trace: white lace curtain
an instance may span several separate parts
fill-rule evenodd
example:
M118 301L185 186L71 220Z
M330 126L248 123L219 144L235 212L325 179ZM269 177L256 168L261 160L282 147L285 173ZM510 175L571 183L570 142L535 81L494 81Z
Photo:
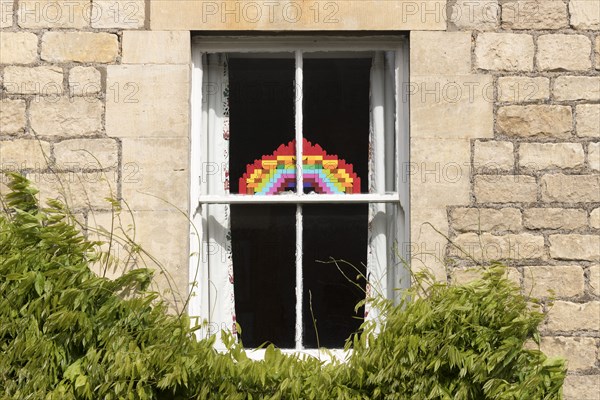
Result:
M193 219L197 227L192 229L192 253L197 262L190 275L192 296L200 297L200 301L190 301L189 315L200 320L192 322L208 322L209 333L217 333L223 330L235 331L235 304L230 224L230 206L217 204L211 205L191 205L196 210ZM197 144L200 148L201 162L196 168L200 174L199 193L192 193L192 202L200 195L222 195L229 194L229 85L227 56L223 54L202 54L195 56L194 81L202 81L201 93L192 93L197 99L201 97L202 111L199 128L193 131L201 131Z

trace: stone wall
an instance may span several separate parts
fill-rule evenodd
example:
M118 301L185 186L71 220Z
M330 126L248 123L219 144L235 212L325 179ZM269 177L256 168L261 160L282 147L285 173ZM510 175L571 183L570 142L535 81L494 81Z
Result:
M180 211L187 212L189 192L189 148L190 32L147 31L150 23L145 0L107 1L2 0L0 10L0 81L2 85L0 116L0 164L3 171L16 170L23 172L39 187L42 200L53 197L65 198L86 231L95 238L102 235L94 234L92 228L101 227L109 231L115 225L115 235L135 237L149 253L157 255L161 266L146 257L149 266L164 271L158 275L158 286L171 297L176 308L187 293L188 273L188 222ZM120 200L124 209L119 219L113 216L111 204L105 198ZM115 256L125 260L129 254L124 247L112 249Z
M41 188L41 198L65 196L88 234L95 238L94 227L110 228L114 219L107 197L119 200L126 210L116 224L158 258L164 268L158 285L172 293L177 308L188 286L188 220L178 210L188 211L189 184L190 76L190 30L356 31L408 31L410 38L411 77L403 97L410 100L411 160L405 169L411 188L411 244L413 268L430 268L438 278L461 282L477 276L470 268L476 260L502 259L510 262L510 275L526 292L543 298L549 317L543 328L542 349L568 358L570 370L564 397L575 400L600 400L600 129L600 0L482 0L290 1L273 2L129 0L0 0L0 168L25 172ZM124 249L114 249L116 256L126 257Z
M542 298L549 317L543 328L542 348L549 353L567 357L570 369L564 392L568 399L600 399L599 353L600 323L600 174L600 1L466 1L448 2L449 18L447 32L411 32L411 176L412 236L413 266L433 266L437 276L459 282L470 280L478 274L468 267L480 261L499 259L510 263L509 277L521 285L524 292ZM449 246L436 230L448 235L454 244Z

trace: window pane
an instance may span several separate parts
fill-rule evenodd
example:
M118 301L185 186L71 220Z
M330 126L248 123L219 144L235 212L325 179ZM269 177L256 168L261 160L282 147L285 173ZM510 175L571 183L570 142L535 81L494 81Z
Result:
M231 224L235 290L236 317L242 329L242 340L245 347L257 347L268 340L280 348L293 348L295 344L295 231L295 205L232 205L231 210Z
M313 144L318 144L329 154L333 154L353 165L353 169L361 181L360 191L364 193L368 192L368 162L369 140L369 93L371 58L305 58L304 63L304 97L303 101L304 123L304 137ZM335 57L335 53L331 53L331 57Z
M230 159L231 193L240 193L240 180L247 171L247 166L267 155L271 155L282 144L286 145L294 139L295 89L295 59L271 58L241 58L229 57L230 111Z
M356 314L354 308L358 302L365 298L365 280L357 277L366 273L365 266L367 262L368 205L303 205L304 217L304 246L303 259L304 289L304 345L308 348L317 348L317 336L314 328L313 317L316 319L320 347L341 348L349 336L358 330L364 315L363 307ZM344 260L349 263L328 264L320 263L331 259Z

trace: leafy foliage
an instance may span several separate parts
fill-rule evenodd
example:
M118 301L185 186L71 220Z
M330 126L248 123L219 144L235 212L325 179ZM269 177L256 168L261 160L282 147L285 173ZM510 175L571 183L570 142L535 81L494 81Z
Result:
M544 314L531 310L526 298L520 295L516 287L504 277L505 271L499 264L485 274L482 280L459 286L435 284L428 289L427 297L407 302L401 312L387 303L382 304L389 316L380 334L354 343L355 355L348 364L352 371L361 371L374 399L382 398L389 399L557 399L564 372L563 361L549 359L537 349L523 349L527 340L532 339L539 344L538 326L544 318Z
M432 283L424 297L409 291L399 306L384 300L375 301L385 317L383 324L365 323L363 332L347 344L354 348L348 361L325 363L313 357L284 355L272 346L267 347L263 361L250 360L239 343L230 336L222 336L230 351L223 353L215 352L213 339L197 340L188 318L169 314L165 304L156 293L147 290L153 274L147 269L132 270L114 281L96 275L89 268L90 264L105 257L97 243L86 240L77 229L67 210L58 202L50 202L49 208L41 209L35 198L36 192L22 176L12 175L4 210L0 215L0 399L392 399L558 399L565 372L563 361L547 359L539 350L524 347L526 340L537 339L537 327L543 318L503 275L502 267L495 266L479 281L463 286Z

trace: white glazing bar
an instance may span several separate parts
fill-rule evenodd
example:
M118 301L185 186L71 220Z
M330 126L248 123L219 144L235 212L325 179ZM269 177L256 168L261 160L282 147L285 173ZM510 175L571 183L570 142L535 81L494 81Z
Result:
M385 135L386 127L386 118L390 111L386 106L385 95L385 73L384 52L376 51L373 58L370 77L371 87L370 91L371 113L371 137L370 137L372 152L371 156L369 181L370 191L380 195L386 192L386 139ZM379 203L374 203L369 205L369 256L367 264L369 283L375 293L380 293L387 296L387 275L388 253L387 227L390 216L386 214L386 205ZM377 307L372 307L368 310L367 319L378 320L380 311Z
M395 76L396 72L396 59L397 55L392 51L386 51L384 54L384 66L383 70L384 74L385 108L385 130L384 134L385 140L385 187L386 191L401 190L396 187L396 180L397 172L396 167L398 163L396 145L398 141L396 127L397 109L395 100L396 88L395 84L396 80ZM386 231L386 235L387 253L385 283L386 292L383 292L387 298L394 298L396 285L397 245L397 229L400 217L398 204L388 204L385 205L385 214L387 218Z
M303 224L302 205L298 204L296 207L296 307L295 340L295 346L296 350L303 350L303 270Z
M213 163L217 154L215 144L219 118L217 114L217 101L221 100L216 95L207 96L206 140L206 145L207 151L205 160L209 163ZM213 323L218 316L215 315L215 307L218 303L217 300L217 291L214 284L210 284L213 279L211 272L215 258L211 251L207 251L206 262L205 262L207 274L206 278L209 283L208 288L208 313L207 318L209 323ZM208 205L203 208L204 217L206 221L204 244L208 250L215 242L214 236L216 227L212 215L216 208ZM206 54L206 63L207 85L213 84L216 80L218 75L218 70L215 62L217 55ZM215 193L216 186L215 177L206 173L203 177L207 193ZM217 340L217 346L222 346L221 342Z
M208 206L201 206L202 234L200 258L201 258L200 267L202 295L200 299L201 303L203 320L210 322L210 311L211 307L210 288L210 272L208 260L204 255L208 248L209 240L209 222ZM208 96L202 100L200 106L201 111L200 140L200 155L202 162L200 176L200 196L207 195L210 193L207 182L205 169L209 159L209 139L210 133L209 126L209 98L212 96ZM202 59L203 75L200 90L200 94L210 81L210 72L208 66L208 54L203 54Z
M410 182L409 177L406 173L410 159L409 121L410 115L410 97L406 95L404 91L408 88L409 78L409 50L407 41L403 40L401 45L398 49L396 55L396 66L395 70L396 78L396 103L398 116L396 121L397 125L396 128L399 139L396 145L396 151L398 158L396 174L397 184L397 190L400 194L401 208L399 223L401 223L398 230L398 239L400 250L400 255L406 262L410 263L410 246L405 245L411 242L410 231ZM411 276L409 268L400 268L396 282L400 283L400 288L408 288L411 284Z
M303 172L302 167L303 145L303 97L303 66L302 51L296 51L295 54L296 61L295 84L296 91L295 96L296 101L295 108L295 117L296 163L296 193L299 195L303 193Z
M205 302L201 300L202 296L208 297L205 292L206 288L202 285L201 259L202 241L202 218L198 201L200 197L201 184L200 180L202 172L200 149L204 147L201 142L202 138L201 118L202 110L202 84L203 80L202 53L195 47L192 53L192 61L193 67L192 72L191 113L193 117L191 123L191 150L190 173L191 184L190 203L190 217L192 221L190 225L190 266L189 270L190 296L188 311L193 326L202 322L201 318L208 314L201 309Z
M395 103L397 108L396 129L397 133L396 150L397 157L396 170L396 191L399 191L401 206L406 218L405 226L409 233L409 204L410 182L408 174L408 169L410 158L410 129L409 125L410 117L410 97L407 92L409 85L409 70L410 66L408 58L409 51L407 41L403 39L401 47L396 50L396 61L395 70L396 90ZM408 235L404 239L408 241Z
M386 125L386 113L385 100L385 68L384 53L380 51L376 51L374 57L371 78L372 135L373 156L374 160L373 165L374 169L373 173L374 187L375 191L380 194L385 193L386 187L386 162L385 158L386 152L386 142L385 137Z
M282 37L274 37L270 35L249 37L237 36L199 36L192 39L193 43L199 45L206 53L231 52L282 52L293 51L297 49L325 51L373 51L374 47L380 50L395 50L399 41L403 37L398 35L378 35L366 37L330 36L317 38L308 36Z
M396 90L395 83L395 75L396 71L395 64L395 52L384 52L384 64L383 68L384 78L385 106L384 129L385 153L385 191L392 191L399 190L395 188L396 168L397 161L395 155L399 153L396 152L396 131L395 127L397 114L396 111L395 94Z
M296 130L295 134L296 144L296 196L301 197L303 190L303 173L302 169L303 159L303 111L302 107L303 103L303 60L301 51L296 51L295 55L296 61L295 86L296 90L295 125ZM295 335L295 345L297 351L303 349L303 275L303 229L302 204L297 204L296 209L296 312Z
M267 195L201 195L199 199L199 204L323 204L327 203L350 204L379 203L400 203L399 193L393 193L379 194L375 193L367 194L305 194L301 195L295 194Z

